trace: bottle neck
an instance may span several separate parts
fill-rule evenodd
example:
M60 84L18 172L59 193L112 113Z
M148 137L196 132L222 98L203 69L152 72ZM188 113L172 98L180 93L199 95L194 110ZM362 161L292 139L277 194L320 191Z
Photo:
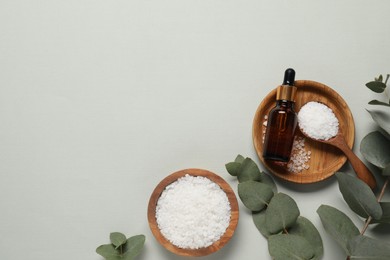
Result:
M277 87L276 92L276 100L280 100L295 101L296 92L297 90L296 86L285 85L281 85Z
M290 108L294 108L294 106L295 102L288 100L276 100L276 105L282 107Z

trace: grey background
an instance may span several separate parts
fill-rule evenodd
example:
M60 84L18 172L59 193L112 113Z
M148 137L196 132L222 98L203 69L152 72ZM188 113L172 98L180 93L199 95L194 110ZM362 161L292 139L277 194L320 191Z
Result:
M347 102L354 116L356 127L355 152L359 155L359 141L375 126L366 111L368 101L378 97L363 85L379 74L390 73L390 1L335 0L321 1L304 0L296 1L169 0L165 1L101 0L35 0L1 0L0 6L0 258L8 260L28 258L34 260L103 259L95 253L96 246L109 242L109 232L119 231L128 235L145 234L147 238L144 251L137 259L181 259L162 248L153 237L147 224L146 211L150 194L159 181L172 172L191 167L207 169L223 176L236 191L236 181L226 173L224 164L234 159L238 152L259 162L253 147L251 133L253 116L261 100L282 81L284 69L294 67L298 78L319 81L335 89ZM362 223L343 202L335 178L313 185L296 185L277 180L279 190L292 196L297 202L302 214L317 226L323 238L325 250L324 259L345 259L344 253L323 229L316 211L321 204L328 204L343 210L361 227ZM240 221L234 237L221 251L201 259L270 259L266 241L255 228L250 214L240 202ZM376 229L374 236L389 240L389 234ZM347 164L342 170L352 171Z

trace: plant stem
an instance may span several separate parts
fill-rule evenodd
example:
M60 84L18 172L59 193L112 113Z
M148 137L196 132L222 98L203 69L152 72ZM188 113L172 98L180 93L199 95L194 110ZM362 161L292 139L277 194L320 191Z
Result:
M362 235L364 234L368 227L371 221L372 221L372 217L370 216L366 219L365 224L363 228L360 233Z
M390 76L390 74L387 74L386 79L384 83L387 85L387 82Z
M383 186L379 195L378 194L377 201L379 202L381 201L384 195L385 190L390 181L390 177L388 177L388 179L387 177ZM370 215L365 222L365 224L363 228L360 233L362 235L364 234L367 229L369 225L372 220L372 218Z
M382 199L384 195L385 190L390 181L390 177L387 177L382 188L380 193L377 199L377 200L379 203Z
M385 84L386 87L387 85L387 83L389 79L390 75L390 74L387 74L384 84ZM384 94L386 95L388 101L389 99L390 98L388 93L385 91L388 90L385 86Z

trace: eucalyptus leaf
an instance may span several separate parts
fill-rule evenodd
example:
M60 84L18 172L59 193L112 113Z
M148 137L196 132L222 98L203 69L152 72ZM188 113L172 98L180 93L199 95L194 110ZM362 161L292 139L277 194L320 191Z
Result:
M300 214L299 209L295 201L289 196L285 194L281 193L277 193L271 200L266 211L266 223L267 229L270 233L274 234L284 230L294 225L297 219Z
M270 201L274 194L271 188L267 185L259 182L253 181L247 181L238 184L238 194L241 200L246 207L252 211L259 211L263 209Z
M368 103L368 104L372 105L376 105L389 106L390 108L390 104L382 101L377 100L373 100Z
M229 174L233 176L237 176L238 174L239 168L241 167L241 163L237 162L230 162L226 164L225 163L225 167Z
M382 217L379 219L378 220L374 219L370 222L372 224L377 223L390 224L390 202L380 202L381 207L383 212Z
M389 134L390 134L390 114L380 110L367 110L373 119L379 126L380 127Z
M239 169L239 172L237 177L239 182L243 182L251 180L254 181L261 181L262 175L257 165L253 160L249 158L246 158L242 161L241 166Z
M272 235L268 230L266 226L266 220L265 215L266 209L263 210L259 212L254 212L252 215L253 221L256 227L260 232L263 236L267 238Z
M115 259L116 256L119 260L120 258L120 251L116 250L114 245L112 244L106 244L100 246L96 249L96 253L97 253L107 259L107 258L111 258Z
M390 244L381 240L371 238L366 236L359 235L351 239L352 240L348 244L348 248L350 252L350 259L369 260L390 260Z
M106 260L133 260L131 259L126 259L122 257L124 256L109 256L111 257L107 257Z
M385 131L386 130L380 129L379 130L382 135L384 135L385 138L389 140L390 140L390 134Z
M145 242L145 236L143 235L137 235L129 238L127 240L126 245L125 243L124 254L125 260L130 260L132 259L141 253L142 250Z
M324 249L323 248L323 243L320 234L317 229L312 223L311 221L304 217L300 216L299 216L296 222L287 232L291 235L296 235L300 236L304 238L310 243L312 248L313 248L315 256L313 259L319 259L322 257Z
M113 245L117 248L126 243L126 239L127 240L125 235L119 232L114 232L110 234L110 240Z
M234 162L241 163L243 162L245 158L241 155L239 155L241 154L237 155L237 157L236 157Z
M361 180L356 177L344 173L338 172L335 174L339 184L339 188L345 201L346 201L349 206L355 213L364 218L368 218L370 216L376 219L380 219L382 215L382 209L374 194L369 186Z
M386 167L390 162L390 141L382 134L378 131L370 133L363 138L360 145L360 150L361 154L365 157L365 159L374 165L382 169Z
M261 182L265 184L269 185L275 194L277 193L277 188L276 184L271 176L267 174L264 172L262 172L261 178Z
M380 81L370 81L372 82L368 82L366 85L368 88L377 93L381 93L385 90L386 86L386 84Z
M289 260L293 259L302 260L308 260L313 258L315 254L313 249L310 243L304 238L300 236L287 234L280 234L276 235L273 235L268 238L268 246L269 252L273 259L278 260Z
M382 175L384 176L388 176L389 178L390 174L390 164L386 166L382 171Z
M378 81L383 82L383 76L381 75L380 74L378 78L375 78L375 81Z
M225 165L226 168L229 174L233 176L237 176L242 163L245 159L242 155L237 155L234 161L235 162L230 162L226 164Z
M358 229L347 215L335 208L327 205L322 205L316 210L319 215L322 223L325 229L336 241L344 249L347 254L349 254L349 250L347 247L349 240L360 234Z

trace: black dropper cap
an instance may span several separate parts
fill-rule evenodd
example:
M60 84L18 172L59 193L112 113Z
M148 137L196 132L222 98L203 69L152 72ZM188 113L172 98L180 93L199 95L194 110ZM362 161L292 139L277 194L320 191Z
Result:
M291 68L289 68L285 71L283 83L282 85L288 85L292 86L294 85L295 75L295 71Z

